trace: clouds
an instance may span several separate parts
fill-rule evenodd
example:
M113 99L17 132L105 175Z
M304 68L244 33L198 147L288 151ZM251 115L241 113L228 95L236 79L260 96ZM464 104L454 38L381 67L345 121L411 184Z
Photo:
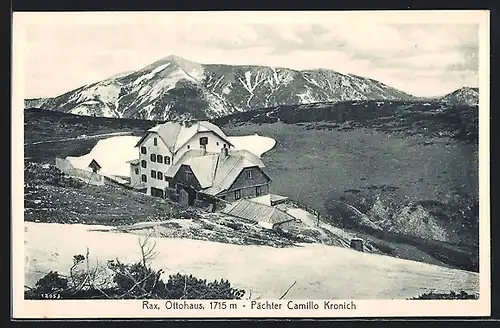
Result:
M123 71L136 70L170 54L175 54L200 63L249 64L278 66L299 69L324 68L373 78L400 89L421 96L432 96L446 93L462 86L478 84L479 32L477 23L414 23L335 19L320 20L282 19L269 20L247 19L229 21L213 18L208 23L184 13L184 20L163 19L140 19L98 20L83 19L75 20L31 20L24 26L26 85L27 96L53 96L88 83L99 80Z

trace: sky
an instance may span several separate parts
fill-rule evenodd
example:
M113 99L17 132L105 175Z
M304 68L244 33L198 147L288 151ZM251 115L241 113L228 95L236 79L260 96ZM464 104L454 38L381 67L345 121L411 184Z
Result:
M21 42L25 98L52 97L89 83L99 81L122 72L137 70L171 54L201 63L244 65L261 65L303 69L325 68L375 79L393 87L417 96L440 96L464 86L478 86L480 31L478 21L450 14L406 16L397 14L378 16L372 13L358 16L343 13L294 15L283 13L278 14L258 15L235 13L155 13L100 15L93 13L70 14L66 13L36 13L17 19L14 15L14 43L18 37Z

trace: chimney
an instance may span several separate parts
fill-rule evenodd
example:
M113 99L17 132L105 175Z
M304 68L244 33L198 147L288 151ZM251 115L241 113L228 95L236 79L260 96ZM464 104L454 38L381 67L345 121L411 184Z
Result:
M206 145L200 145L201 152L203 156L206 154Z
M222 158L224 158L228 157L228 153L229 149L227 147L225 143L223 147L221 150L221 154Z

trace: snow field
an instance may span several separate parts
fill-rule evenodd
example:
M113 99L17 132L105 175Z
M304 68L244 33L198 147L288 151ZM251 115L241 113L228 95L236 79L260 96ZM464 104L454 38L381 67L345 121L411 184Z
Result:
M166 276L179 272L209 280L225 278L229 280L234 286L251 291L254 298L277 299L294 281L298 281L287 295L286 299L402 299L418 295L432 290L437 292L464 291L471 293L477 292L479 287L479 274L384 256L357 252L349 249L317 244L283 249L263 246L244 246L186 239L164 238L153 238L156 242L156 251L160 254L152 261L152 266L156 269L164 268ZM133 234L91 231L100 227L96 226L25 222L25 284L31 286L41 277L52 270L67 272L72 263L73 255L85 253L88 246L92 264L98 259L101 263L118 258L125 263L140 260L139 236Z
M87 170L90 162L94 159L102 166L101 172L106 175L130 176L130 169L128 161L138 158L138 150L134 148L140 137L128 136L118 136L100 140L88 154L78 157L67 157L67 160L76 168ZM260 157L264 153L274 147L276 143L275 139L256 135L249 136L229 137L230 141L234 144L236 149L245 149Z

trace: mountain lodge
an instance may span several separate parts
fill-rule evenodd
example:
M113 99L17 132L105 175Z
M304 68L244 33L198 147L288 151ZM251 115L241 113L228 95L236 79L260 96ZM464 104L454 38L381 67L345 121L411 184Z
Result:
M217 206L217 201L227 202L269 194L269 186L271 179L264 170L265 166L259 157L246 150L234 150L234 146L220 128L206 120L193 123L166 122L151 129L135 144L139 151L139 158L134 160L130 161L131 186L150 195L163 198L170 197L176 198L180 203L192 206Z

